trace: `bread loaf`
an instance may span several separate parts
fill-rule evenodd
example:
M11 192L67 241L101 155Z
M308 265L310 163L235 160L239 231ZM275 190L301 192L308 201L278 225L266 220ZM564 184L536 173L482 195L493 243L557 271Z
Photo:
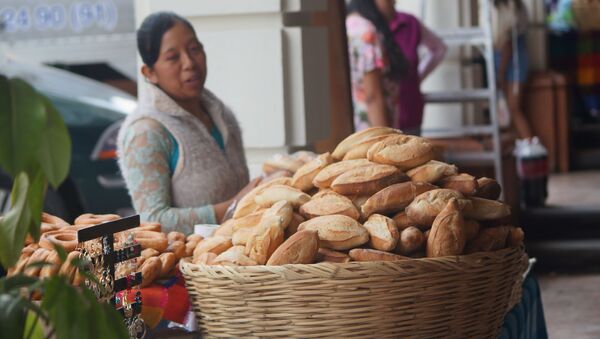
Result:
M510 207L507 205L499 201L486 199L475 197L471 197L469 200L471 201L471 205L466 208L464 212L465 216L477 220L491 220L500 219L506 217L510 215Z
M316 262L327 262L342 263L346 263L350 261L351 259L347 254L340 252L331 250L324 248L319 248L318 253L316 257Z
M524 240L524 233L522 229L520 228L511 227L509 231L509 234L507 240L507 245L511 247L517 247L522 245Z
M338 193L344 195L370 195L375 193L388 186L401 182L407 181L408 177L402 172L393 166L387 165L374 164L353 169L346 172L337 177L332 183L331 188Z
M464 231L464 220L458 202L457 198L451 198L445 207L434 220L428 239L426 252L428 257L437 257L459 255L463 252L466 242L466 237Z
M306 192L314 187L313 181L317 174L327 166L333 163L333 159L328 151L327 153L322 154L313 160L307 163L298 169L293 176L291 185L296 188L300 189L302 191Z
M247 240L244 254L255 261L260 265L265 265L272 254L284 241L284 230L282 226L282 217L270 216L270 217L262 219L260 224L254 228L253 232Z
M460 210L470 204L459 191L447 189L434 189L421 194L414 199L414 200L405 210L409 218L414 221L419 225L426 226L432 224L436 217L446 206L452 197L456 199Z
M317 231L304 230L298 232L293 235L277 248L267 262L268 266L290 264L309 264L313 263L317 254L319 247L319 239Z
M177 264L178 260L177 256L173 253L169 252L165 253L162 253L158 258L160 259L161 263L161 268L160 272L159 277L164 277L168 276L175 266Z
M239 218L231 219L230 218L232 227L234 233L243 228L251 228L259 224L262 217L267 209L262 209Z
M458 170L456 166L434 160L431 160L426 163L410 170L406 172L413 182L418 182L435 183L441 179L449 176L456 175Z
M288 238L292 235L296 233L300 224L306 220L306 219L299 214L294 212L292 218L289 225L285 230L285 237Z
M260 208L255 201L255 197L264 190L269 187L276 185L291 185L291 178L286 177L282 177L266 182L262 183L254 188L243 197L240 200L237 205L234 213L232 218L239 218L249 214L255 211Z
M397 166L400 170L409 170L425 163L433 159L435 155L433 145L423 138L404 135L395 135L387 138L373 145L369 150L367 154L368 160L378 163Z
M234 227L233 229L234 223L234 219L230 219L225 221L214 231L213 236L220 236L231 237L234 232Z
M400 234L400 238L395 249L395 253L407 256L411 255L423 249L426 243L424 234L417 227L412 226L403 230Z
M295 188L289 186L281 185L275 185L267 188L263 191L256 195L255 201L259 206L264 207L270 207L276 203L283 200L287 201L295 208L299 207L310 200L310 196L307 194Z
M370 249L357 248L350 250L349 255L353 261L363 261L361 262L370 261L393 261L406 260L411 258L403 256L382 251Z
M321 193L319 193L313 196L310 201L301 206L300 211L301 215L308 219L320 216L336 214L345 215L357 220L359 219L360 215L357 209L350 199L333 191Z
M367 153L371 146L380 141L381 141L389 136L395 134L386 134L382 135L378 135L362 141L356 144L344 155L343 160L363 159L367 159Z
M401 131L394 129L386 127L371 127L364 130L355 133L349 136L339 143L333 152L332 157L337 160L341 160L346 154L358 144L364 141L380 135L384 135L395 134L401 133Z
M142 282L140 285L140 289L148 286L159 276L161 272L162 266L161 260L157 257L151 257L146 260L141 267L142 278Z
M465 237L467 242L468 242L475 238L479 232L481 227L480 226L479 222L476 221L471 219L465 219L464 222Z
M504 248L506 244L508 236L510 232L510 228L506 226L498 226L500 227L482 228L479 233L474 239L467 243L465 250L465 254L470 254L478 252L485 252L498 250Z
M364 224L364 228L366 228L369 233L369 244L372 248L383 251L392 251L397 245L400 235L396 226L393 220L382 215L376 214L372 214Z
M361 209L364 216L367 217L375 213L386 214L395 213L404 209L413 201L415 197L423 193L436 188L437 187L427 183L421 183L405 182L403 183L395 184L385 188L371 196L364 204Z
M226 251L220 254L212 260L212 265L222 265L245 266L254 266L258 263L245 255L245 246L233 246Z
M277 171L284 170L294 173L302 166L304 165L304 161L289 155L277 154L263 163L263 172L267 175Z
M201 254L196 258L193 258L193 263L196 264L212 265L214 260L217 256L217 254L210 252L206 252Z
M439 182L439 186L443 188L452 189L460 192L466 196L470 196L475 194L478 188L478 184L476 178L470 175L465 173L461 173L461 174L449 176L444 178Z
M412 226L417 227L416 223L412 220L410 219L406 213L406 212L402 211L393 216L392 220L393 219L399 231L400 232L407 228Z
M193 253L194 261L203 253L207 252L211 252L217 254L217 255L223 252L233 246L232 242L230 237L220 236L212 236L214 237L207 238L198 243Z
M299 226L298 230L310 230L317 231L320 241L320 246L326 248L337 250L347 250L361 245L369 241L369 234L366 229L355 220L347 216L341 215L332 215L317 217L304 222Z
M317 174L313 180L314 187L322 188L329 188L334 180L340 175L352 169L358 168L362 166L375 164L365 159L357 159L355 160L349 160L341 161L337 163L333 163L329 165L322 170Z
M501 192L501 187L496 180L485 177L477 179L478 184L478 188L475 196L482 198L493 200L497 200L500 196Z
M276 203L265 211L261 219L266 218L277 217L281 218L281 225L282 229L286 229L289 225L292 219L293 215L293 211L292 206L288 201L283 200Z
M249 237L251 236L254 231L254 227L250 227L248 228L242 228L237 231L233 234L232 240L232 244L235 246L245 246L247 242Z

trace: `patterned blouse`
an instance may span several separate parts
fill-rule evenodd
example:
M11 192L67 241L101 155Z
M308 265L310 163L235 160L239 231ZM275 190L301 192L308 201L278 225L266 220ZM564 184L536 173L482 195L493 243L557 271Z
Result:
M386 74L389 66L389 62L385 54L381 38L377 32L375 26L369 21L356 13L352 13L346 19L346 26L348 41L350 64L352 87L352 95L354 107L354 124L357 131L362 130L370 126L368 118L366 96L363 84L364 75L367 73L377 69L381 70L385 80L383 84L389 118L395 116L398 96L398 87L397 83L391 80Z

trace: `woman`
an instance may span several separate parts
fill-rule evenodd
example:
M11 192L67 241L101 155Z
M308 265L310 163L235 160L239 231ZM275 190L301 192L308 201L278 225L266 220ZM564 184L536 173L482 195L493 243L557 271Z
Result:
M144 64L141 71L147 83L141 93L137 110L125 119L120 131L118 141L119 163L135 208L143 220L160 222L165 231L177 230L188 234L193 232L193 224L221 222L228 208L235 200L257 184L256 180L248 184L248 173L239 126L232 112L212 93L204 87L207 71L205 51L190 23L174 13L160 12L146 18L137 32L138 49Z
M386 125L401 129L410 134L419 135L424 105L423 96L420 89L420 84L439 64L444 58L447 48L439 38L423 25L414 16L395 11L395 0L352 0L349 6L349 15L346 21L350 53L353 87L353 97L355 108L355 126L357 130L376 125ZM423 59L419 58L418 49L422 44L428 52ZM379 104L384 101L387 105Z
M511 120L519 138L529 140L532 136L532 132L528 121L523 112L522 105L523 92L528 73L528 61L526 45L526 35L528 20L526 9L521 0L494 0L492 15L492 25L494 42L498 89L502 91L506 97L509 110L511 114Z

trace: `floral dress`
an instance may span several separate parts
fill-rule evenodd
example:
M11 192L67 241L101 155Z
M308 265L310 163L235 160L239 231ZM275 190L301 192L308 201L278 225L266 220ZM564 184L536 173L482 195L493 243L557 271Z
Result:
M367 73L377 69L381 70L384 77L383 85L385 98L389 117L395 116L398 94L398 84L389 77L387 72L389 65L380 37L374 25L368 20L357 14L351 14L346 19L346 26L348 41L350 64L352 87L352 94L354 109L354 120L355 130L362 130L370 126L367 111L366 93L363 84L364 75Z

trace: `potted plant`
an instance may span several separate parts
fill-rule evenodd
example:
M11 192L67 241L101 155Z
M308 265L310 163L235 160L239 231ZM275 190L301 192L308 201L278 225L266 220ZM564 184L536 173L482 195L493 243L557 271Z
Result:
M0 264L4 267L12 267L18 260L28 233L35 241L39 240L41 219L44 198L48 184L57 189L68 173L71 153L71 143L68 131L62 117L48 99L22 79L0 76L0 168L14 179L10 199L10 209L0 219ZM54 336L58 338L127 338L128 334L121 317L112 305L98 302L94 294L85 287L72 287L63 275L42 280L22 275L0 278L0 337L15 338L40 338ZM42 302L32 302L32 296L42 293ZM66 256L64 250L56 248L64 262ZM82 261L75 263L83 268Z

